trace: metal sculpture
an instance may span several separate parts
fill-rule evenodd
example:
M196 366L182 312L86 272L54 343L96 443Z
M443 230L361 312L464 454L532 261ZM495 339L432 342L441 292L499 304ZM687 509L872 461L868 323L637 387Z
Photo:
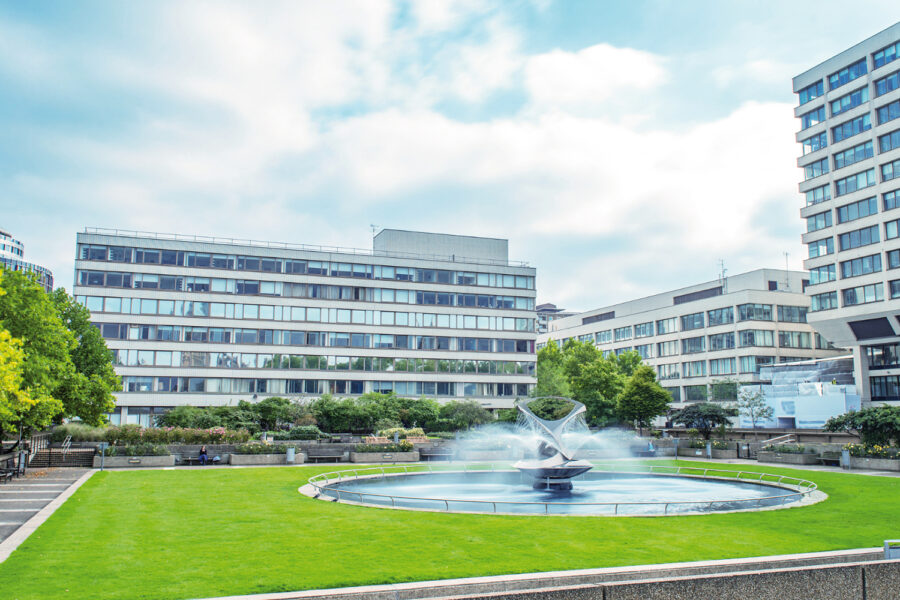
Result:
M567 398L551 397L540 397L518 404L519 424L535 433L537 443L536 452L538 458L527 458L514 464L515 469L533 478L533 489L572 490L571 479L593 468L587 461L574 459L574 451L567 448L563 441L563 436L565 432L579 426L587 430L583 415L587 411L583 404ZM569 413L557 420L548 420L537 416L528 406L534 402L549 399L563 400L573 405Z

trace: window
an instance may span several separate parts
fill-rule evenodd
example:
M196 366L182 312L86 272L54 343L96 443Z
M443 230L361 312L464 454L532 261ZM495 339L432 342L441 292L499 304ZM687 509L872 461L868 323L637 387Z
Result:
M889 282L888 281L890 296L893 299L900 297L900 280L894 280Z
M772 305L762 304L744 304L738 306L738 317L739 321L746 321L750 320L761 321L769 321L773 320Z
M652 358L652 344L646 344L644 345L638 345L634 347L634 350L640 355L642 359L647 359Z
M897 56L900 51L900 41L889 46L873 54L873 62L876 69L896 60Z
M684 362L682 365L683 374L685 378L706 376L706 361L700 361Z
M709 338L709 347L710 351L715 351L735 348L735 337L733 332L726 333L718 334L708 336Z
M874 376L870 378L870 393L872 401L893 401L900 400L900 376L893 375L889 376Z
M865 114L840 124L832 128L832 143L837 143L871 129L871 118L868 112Z
M898 225L900 225L900 220L894 220L885 223L885 239L894 239L898 237Z
M781 331L779 334L779 347L786 348L790 348L811 349L811 337L809 332L789 331Z
M830 75L828 79L829 83L829 90L833 90L846 84L858 78L867 73L867 58L863 58L858 61Z
M887 269L893 269L900 268L900 250L892 250L886 253L887 261Z
M864 347L865 349L869 370L875 370L900 367L900 344L887 344L883 345L877 345Z
M811 153L827 147L827 132L822 132L802 141L802 151L803 155Z
M894 209L900 206L900 190L893 190L882 195L883 201L883 208L885 211Z
M808 252L809 258L813 258L830 254L834 252L833 238L830 237L808 243Z
M833 155L835 170L857 163L874 156L874 147L872 141L868 141Z
M843 306L850 306L875 302L883 300L883 288L881 283L876 283L842 290L842 296Z
M837 293L834 291L813 295L810 297L811 301L810 312L816 312L825 310L829 310L837 308Z
M817 231L832 226L832 221L831 210L813 215L806 218L807 226L807 233Z
M875 171L874 168L835 181L835 197L851 193L858 190L875 185Z
M709 360L709 372L711 376L717 376L735 374L735 365L736 363L735 358L722 358L722 359Z
M879 136L878 140L879 144L879 152L884 153L896 148L900 148L900 129L898 129L886 134Z
M824 121L825 119L825 109L823 105L817 108L800 116L801 122L801 130L807 129Z
M768 330L745 330L739 332L739 347L751 347L755 346L766 347L774 347L774 336L772 331Z
M673 341L661 342L657 343L657 356L660 357L673 356L679 354L679 345L677 340L671 340Z
M805 193L807 206L817 204L831 199L831 190L830 186L826 184L826 185L815 188L810 190Z
M872 197L837 208L838 223L845 223L877 213L877 201L876 197Z
M692 386L684 386L685 396L685 401L690 402L705 402L708 398L707 385L696 385Z
M778 305L778 322L807 323L806 316L808 309L803 306L786 306Z
M682 354L688 354L697 353L705 351L705 338L702 336L697 337L682 339Z
M656 321L656 325L657 335L659 335L676 332L677 330L677 318L673 317L674 318L670 318Z
M878 125L900 118L900 100L898 100L886 105L878 108L877 109Z
M658 376L658 380L668 380L680 378L680 373L679 366L676 362L675 364L661 364L657 366Z
M829 103L833 117L854 108L869 100L869 91L867 86L864 86Z
M823 80L818 80L818 81L806 87L798 92L799 101L799 105L805 104L815 99L824 95L824 85Z
M653 335L653 322L649 322L645 323L637 324L634 327L634 338L648 337Z
M810 269L810 285L816 285L827 282L836 280L836 269L834 264L829 264Z
M733 307L728 307L724 308L711 310L707 312L709 326L711 327L717 325L729 324L734 322L734 312Z
M630 325L626 327L618 328L614 330L614 337L615 341L619 341L624 340L631 339L632 335L632 329Z
M882 181L884 182L900 177L900 159L882 165L880 166Z
M740 373L754 373L758 374L761 366L772 365L775 361L775 357L771 356L744 356L740 358Z
M681 327L682 331L687 331L705 327L704 326L704 313L700 312L681 316Z
M874 84L875 88L875 97L878 97L890 92L900 87L900 71L896 71L893 73L880 79L876 80Z
M880 242L878 225L874 225L869 227L864 228L839 235L839 246L842 251L872 244Z
M605 330L596 333L595 336L596 343L609 343L613 341L612 334L612 330Z
M820 160L807 164L804 168L804 180L809 180L820 176L829 172L829 163L827 157Z

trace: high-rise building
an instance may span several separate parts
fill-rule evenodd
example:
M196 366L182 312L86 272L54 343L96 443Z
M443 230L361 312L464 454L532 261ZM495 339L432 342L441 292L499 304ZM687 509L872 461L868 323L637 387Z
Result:
M563 345L569 338L591 343L607 354L635 350L657 373L657 380L672 394L675 407L710 398L718 400L735 400L738 383L759 383L761 366L837 355L841 353L816 334L806 321L810 299L802 293L806 274L792 271L761 269L586 312L552 321L549 333L537 335L539 349L551 339Z
M537 326L537 333L548 333L551 321L577 314L573 312L568 312L551 303L545 303L536 306Z
M533 388L535 367L535 269L509 260L507 240L392 230L384 230L375 237L372 251L280 243L110 230L88 229L78 235L74 294L88 309L115 356L116 368L123 381L112 421L149 424L151 417L178 405L219 405L274 396L313 397L326 393L342 396L393 391L400 395L476 400L489 408L507 408Z
M37 278L38 283L48 292L52 291L53 287L53 277L50 270L39 265L24 260L24 244L20 241L15 239L6 231L0 229L0 267L15 271L22 271L34 273Z
M900 59L900 22L888 28L795 77L792 84L800 102L794 113L800 120L800 130L796 137L802 154L797 163L804 170L800 190L806 199L800 215L807 221L803 242L809 250L804 265L811 273L808 290L811 300L808 322L834 345L853 349L856 379L862 402L900 402L900 270L900 191Z

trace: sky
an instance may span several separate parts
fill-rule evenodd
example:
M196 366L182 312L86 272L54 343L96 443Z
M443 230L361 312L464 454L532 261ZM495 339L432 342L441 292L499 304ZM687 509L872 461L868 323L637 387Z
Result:
M511 258L536 267L538 301L582 311L718 278L721 260L730 275L762 267L802 269L798 154L791 78L900 20L897 0L869 0L856 4L826 0L564 1L485 2L468 0L283 2L129 1L0 1L0 226L25 244L25 258L53 269L56 285L72 289L76 232L92 227L370 248L373 227L508 238Z

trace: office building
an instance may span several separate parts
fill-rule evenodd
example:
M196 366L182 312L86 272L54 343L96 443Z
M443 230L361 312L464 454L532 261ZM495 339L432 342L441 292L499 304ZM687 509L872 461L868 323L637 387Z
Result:
M805 199L801 214L806 223L803 242L809 250L804 265L811 275L807 292L811 299L808 322L834 345L852 349L855 360L855 378L863 402L900 402L900 270L900 160L900 22L795 77L792 84L800 105L794 110L801 123L796 137L803 155L797 160L803 174L799 188Z
M221 405L271 396L314 397L326 393L342 396L391 391L403 396L477 400L490 409L510 407L533 387L535 366L535 269L508 260L507 240L389 230L377 234L371 251L291 244L111 230L89 229L77 236L75 297L88 307L114 355L123 383L113 421L149 423L151 417L177 405Z
M28 261L24 260L24 245L21 241L14 239L10 233L0 229L0 267L14 271L23 271L35 274L38 282L49 294L53 289L53 278L52 273L49 269Z
M557 319L574 315L574 312L568 312L551 303L546 303L536 306L536 312L537 321L536 330L537 334L546 333L550 330L549 324L553 321Z
M733 400L736 396L738 383L760 383L760 368L767 365L836 355L840 353L814 332L805 320L810 301L802 292L807 275L801 272L761 269L590 311L554 321L549 332L538 336L539 349L551 339L561 344L570 339L593 343L605 353L622 353L629 350L637 351L645 363L656 369L658 382L672 394L675 407L704 399Z

